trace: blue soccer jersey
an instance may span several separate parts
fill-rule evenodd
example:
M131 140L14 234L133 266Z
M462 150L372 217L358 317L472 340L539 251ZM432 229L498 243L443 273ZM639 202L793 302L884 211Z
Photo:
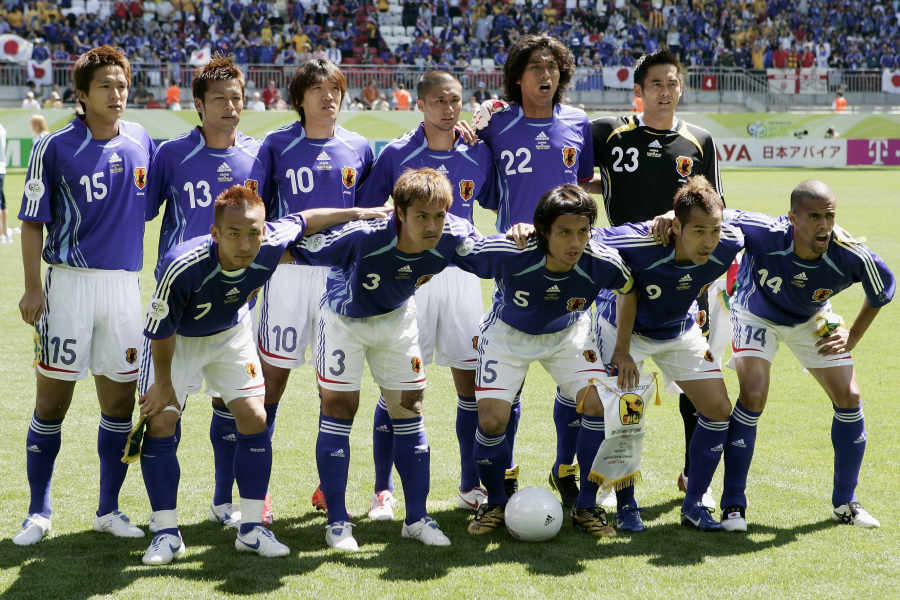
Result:
M779 325L795 325L806 321L825 307L831 297L856 282L861 282L869 305L880 308L892 300L896 286L895 277L881 258L839 226L835 225L827 250L823 256L814 261L802 260L794 254L793 227L787 217L774 218L767 215L736 210L725 210L725 220L741 229L745 238L745 254L739 269L736 292L731 301L733 306L739 306L757 316Z
M500 234L467 242L457 248L454 264L483 278L493 278L497 282L493 305L485 319L488 323L498 318L508 325L525 333L536 335L558 332L572 325L591 304L601 289L615 289L625 291L631 288L631 276L617 251L593 240L589 241L581 258L571 271L560 273L545 269L546 254L533 239L524 249L518 249L515 243Z
M416 289L445 268L453 257L457 246L467 239L480 237L472 224L453 215L447 215L440 240L435 248L419 254L407 254L397 249L397 224L395 216L384 219L351 222L343 226L310 236L292 249L292 253L299 263L332 267L328 275L323 301L334 313L353 318L369 317L388 313L400 307L414 294Z
M458 138L452 149L448 151L429 150L423 123L418 128L393 141L382 150L360 192L361 206L377 206L386 202L397 180L404 171L426 167L435 169L447 176L453 191L453 202L449 212L472 223L473 201L477 200L483 206L496 206L497 201L495 197L498 187L498 179L490 149L483 143L470 146Z
M153 157L149 174L147 220L154 219L163 203L165 208L160 234L158 259L162 258L170 248L189 239L209 233L214 214L213 204L216 197L231 186L241 184L256 190L258 183L249 178L260 143L238 131L234 146L223 149L215 149L207 146L200 128L196 127L187 134L162 143Z
M76 118L63 128L41 139L32 151L19 218L26 221L46 224L47 234L42 256L47 263L94 269L139 271L142 266L148 168L155 145L146 131L140 124L119 121L119 134L108 140L96 140L81 118Z
M723 224L719 243L705 264L683 263L676 262L674 242L664 246L657 244L650 230L650 221L595 230L592 238L618 250L624 261L631 271L638 296L637 312L633 329L638 334L655 340L668 340L678 337L690 329L696 321L696 298L705 291L706 286L726 272L735 257L743 249L744 239L739 228ZM616 325L616 297L611 291L603 290L597 298L597 314L611 324Z
M584 111L570 106L559 104L554 107L553 117L544 119L526 118L520 105L513 104L507 110L492 115L488 126L478 134L491 149L495 165L500 177L500 187L496 205L484 206L498 211L497 230L503 233L516 223L531 223L540 197L552 188L563 184L591 181L594 171L593 148L590 123Z
M196 237L170 249L160 262L160 278L146 318L144 333L150 339L164 339L176 333L188 337L210 336L230 328L242 320L248 311L247 302L271 276L288 247L303 237L307 224L301 215L297 214L266 224L265 238L257 256L250 266L237 272L224 272L218 258L218 246L209 235Z
M298 121L267 134L259 149L257 160L250 177L259 182L259 193L266 205L267 219L272 220L291 213L313 208L349 208L359 205L357 195L360 186L369 174L373 160L373 154L366 138L335 125L334 137L323 139L309 139L302 124Z

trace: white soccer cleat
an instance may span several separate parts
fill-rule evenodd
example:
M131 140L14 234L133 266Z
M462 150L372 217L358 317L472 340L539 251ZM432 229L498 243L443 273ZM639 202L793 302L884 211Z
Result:
M52 529L50 519L39 514L35 513L26 517L19 532L13 538L13 543L17 545L24 546L35 544L49 535Z
M847 524L864 528L876 528L880 527L880 522L870 514L856 501L841 505L833 509L832 514L832 518L836 521Z
M460 508L473 511L477 510L479 506L487 502L487 491L480 487L475 487L465 492L459 491L457 495L457 506Z
M170 564L173 560L185 557L185 546L180 535L164 533L155 536L142 558L142 562L146 565L152 566Z
M338 550L354 552L360 549L352 533L353 524L348 521L338 521L338 522L327 524L325 530L325 537L327 546Z
M748 527L745 515L745 507L734 506L723 509L723 514L721 522L722 527L727 531L742 532L746 532Z
M436 521L430 517L427 516L411 524L403 524L401 532L402 537L407 538L414 539L428 546L448 546L452 543L440 529Z
M228 528L238 528L241 520L241 511L235 510L232 503L224 503L219 505L210 505L209 510L208 520L212 522L216 522Z
M372 496L368 515L371 520L382 521L394 520L393 507L396 505L397 501L390 490L382 490Z
M617 501L615 492L612 488L601 494L600 495L597 500L597 505L606 508L613 509L617 509Z
M116 537L137 538L145 535L143 530L131 524L129 518L125 514L117 510L101 516L95 516L93 526L94 530L99 532L108 533Z
M254 552L259 555L267 558L282 557L287 556L290 552L289 548L277 540L273 533L268 529L260 525L258 525L245 534L238 533L235 542L235 547L237 551L246 552Z

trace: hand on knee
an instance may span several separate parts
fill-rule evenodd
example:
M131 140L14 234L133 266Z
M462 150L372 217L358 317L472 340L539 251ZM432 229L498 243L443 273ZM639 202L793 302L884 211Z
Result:
M422 405L424 394L424 390L382 390L382 395L385 401L388 411L389 416L393 419L407 419L416 418L422 415Z
M175 435L176 426L181 414L175 407L167 408L158 413L149 419L147 432L150 437L169 437Z

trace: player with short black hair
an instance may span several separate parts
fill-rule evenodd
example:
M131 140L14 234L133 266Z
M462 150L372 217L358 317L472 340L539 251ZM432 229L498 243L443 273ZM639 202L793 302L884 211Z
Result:
M158 249L158 262L174 246L192 238L207 234L213 222L214 199L235 184L241 184L254 188L257 184L250 176L260 144L237 129L242 115L245 84L244 74L230 58L218 55L195 71L192 84L194 105L200 118L200 125L183 135L160 144L151 162L148 187L148 220L156 217L161 206L165 205ZM240 520L240 512L232 503L232 491L234 483L233 462L237 433L233 416L214 390L208 390L213 397L210 435L215 467L215 484L209 515L209 519L235 528ZM150 339L145 337L137 392L142 396L152 384L153 363ZM155 273L157 280L161 275L158 264ZM156 524L151 522L150 529L155 532Z
M882 307L894 298L896 278L881 258L835 223L836 196L823 181L807 180L795 187L791 194L791 208L787 217L774 218L756 213L726 210L726 221L742 229L746 240L745 255L739 270L737 291L732 298L733 352L731 363L737 371L741 391L731 419L725 454L726 475L721 502L725 529L746 532L746 480L755 445L757 424L768 398L771 364L780 342L785 343L826 392L835 410L830 434L835 455L832 499L834 520L870 529L881 524L859 504L855 492L866 445L866 428L851 352L856 347ZM830 298L859 281L866 296L850 329L844 328L842 319L832 312Z
M704 175L720 196L724 197L713 138L707 131L676 117L676 111L683 91L682 68L676 56L665 47L637 59L634 72L634 94L643 100L643 114L597 118L591 122L594 165L600 169L600 177L589 185L590 191L602 194L608 220L613 226L646 221L671 210L676 191L687 182L692 175ZM678 479L679 488L686 489L691 435L697 423L694 405L685 394L680 394L680 408L685 430L685 466ZM639 514L630 498L633 488L617 491L616 505L626 510L631 522L626 522L624 527L636 530L642 529ZM706 316L708 305L705 294L699 300L704 331L708 331ZM712 496L707 494L703 500L714 507Z
M188 394L198 392L204 380L219 393L235 420L237 441L232 466L240 492L242 514L234 547L239 551L254 552L265 557L286 556L290 550L263 526L262 520L272 461L272 450L264 406L264 382L248 313L248 300L256 294L281 261L290 259L286 249L306 235L351 219L384 215L378 211L315 209L287 216L274 222L265 222L265 206L253 189L234 184L215 199L214 218L209 235L195 237L170 249L160 262L160 277L147 313L144 334L152 340L154 381L140 401L142 417L148 420L141 453L141 467L157 531L142 560L147 565L167 564L184 556L185 548L177 522L176 506L180 473L175 432Z
M22 546L37 543L51 530L50 484L56 457L60 448L62 423L70 405L76 381L93 372L101 413L97 444L100 461L100 500L93 529L121 537L140 537L144 535L118 508L118 495L128 469L120 460L130 429L139 359L141 307L138 273L142 267L147 175L154 144L143 126L120 119L128 100L131 66L121 51L105 45L81 54L72 69L78 100L85 114L39 141L32 152L20 212L25 292L18 306L24 321L35 328L36 405L26 440L27 469L31 498L27 517L12 542ZM41 257L48 265L43 288L40 281Z
M455 130L462 106L462 86L454 76L444 71L428 71L419 79L417 106L423 115L423 122L417 128L390 142L381 152L360 192L363 204L372 205L386 202L396 182L405 170L426 167L437 169L449 179L453 196L450 213L472 223L474 203L492 204L497 190L497 176L490 150L484 143L467 144ZM473 340L478 336L478 323L483 313L481 284L478 278L451 265L415 291L415 297L422 361L425 366L433 362L450 366L457 394L456 431L460 453L460 480L456 502L460 508L475 510L485 499L472 452L477 421L474 385L477 354ZM393 433L384 400L380 399L375 411L373 427L373 451L375 466L375 488L369 511L370 518L387 520L393 517ZM399 209L404 201L395 199L395 206Z
M308 238L293 251L297 261L317 265L330 265L319 325L315 360L321 398L319 430L316 447L318 472L327 507L326 545L345 551L359 550L346 510L345 498L350 454L349 435L359 402L359 390L364 367L367 361L375 381L379 386L392 423L394 461L405 491L406 517L400 534L428 545L446 546L451 543L425 509L430 477L430 453L422 413L423 392L426 381L419 343L415 301L410 301L416 290L449 265L459 244L478 235L471 223L448 212L454 196L447 178L435 169L420 168L402 173L391 192L397 207L392 217L367 223L355 223Z
M374 157L367 139L338 125L337 120L346 90L346 79L337 66L328 60L315 58L302 64L296 69L289 86L291 104L298 113L298 121L268 133L260 147L250 179L258 182L260 195L266 205L267 219L273 220L290 213L316 207L348 208L360 205L358 193L371 168ZM277 410L291 371L305 362L306 349L314 347L319 316L319 305L328 269L294 264L282 264L264 287L258 315L258 343L266 386L266 406L270 436L274 430Z
M508 495L503 481L511 452L507 432L512 406L531 363L539 360L556 382L562 395L584 405L580 421L602 419L602 403L588 380L605 372L591 334L589 307L601 289L610 288L628 292L633 279L617 251L591 239L592 225L598 211L592 197L575 184L554 187L542 196L533 216L535 234L522 249L501 234L459 246L454 263L482 277L495 279L498 290L492 307L482 320L478 346L479 357L476 390L478 401L478 429L476 434L475 455L481 478L488 492L488 502L480 506L467 531L475 536L490 533L502 526ZM597 536L615 536L601 508L572 514L575 525ZM589 468L594 457L584 458L580 442L587 437L580 435L577 447L581 463Z

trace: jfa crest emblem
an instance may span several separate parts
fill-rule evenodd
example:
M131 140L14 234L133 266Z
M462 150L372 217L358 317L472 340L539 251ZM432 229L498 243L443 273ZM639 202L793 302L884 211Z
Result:
M146 183L146 179L147 169L144 167L136 167L134 170L134 182L137 188L141 190L145 189Z
M421 372L422 366L421 359L418 357L413 357L411 360L411 367L413 371L417 374Z
M597 355L595 351L591 349L587 349L589 350L585 350L583 354L586 361L593 363L597 361Z
M574 166L577 159L578 152L576 148L571 146L566 146L562 148L562 153L563 161L566 166L570 168Z
M583 298L570 298L567 303L567 310L571 312L581 311L585 308L586 304L586 300Z
M833 290L825 288L820 288L815 290L812 297L813 301L819 302L827 300L831 296L834 294Z
M349 189L354 187L356 181L356 177L357 173L356 169L352 167L344 167L341 169L342 181L344 186Z
M257 369L255 364L253 363L248 363L245 365L245 369L249 377L254 378L258 377L257 376Z
M247 188L255 194L258 194L258 181L254 179L246 179L243 186Z
M622 425L637 424L641 422L644 406L642 398L638 394L632 393L626 393L621 395L619 403L619 412Z
M472 345L474 350L478 350L478 346L479 336L473 336L472 339Z
M132 347L125 350L125 358L127 363L132 364L137 360L138 353L136 348Z
M425 284L432 279L433 275L431 274L427 274L429 275L424 275L419 277L415 283L415 287L417 288Z
M459 189L462 200L467 201L471 199L473 195L475 186L474 181L468 179L464 179L459 182Z
M691 174L693 165L693 159L689 157L679 155L675 160L675 164L677 173L683 177L687 177Z

